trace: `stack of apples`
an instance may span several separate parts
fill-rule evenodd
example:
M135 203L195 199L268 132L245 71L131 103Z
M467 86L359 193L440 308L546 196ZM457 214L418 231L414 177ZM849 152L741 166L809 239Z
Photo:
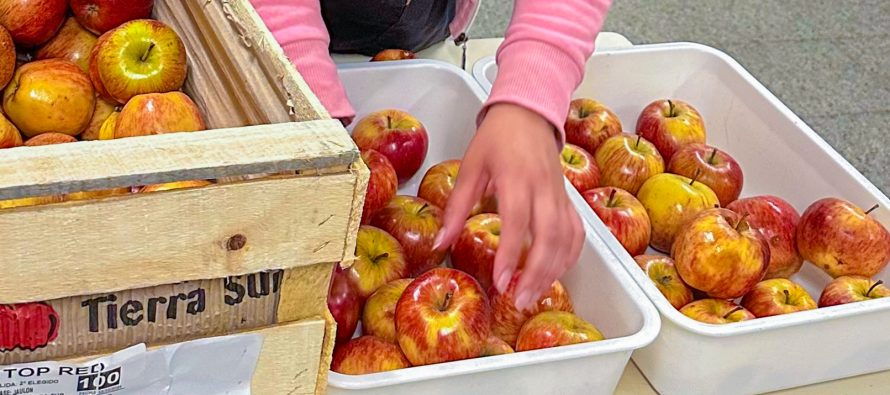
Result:
M693 106L680 100L658 100L645 107L638 117L635 134L623 133L620 121L607 107L591 99L574 100L565 125L567 142L590 150L600 174L601 187L582 191L585 200L671 304L689 317L706 323L722 324L890 296L890 290L879 281L871 280L890 262L890 234L884 226L869 215L877 206L865 211L851 203L837 198L826 198L815 202L801 215L786 201L770 194L739 199L745 179L740 164L727 152L707 144L704 119ZM805 260L810 262L834 278L824 289L817 303L802 286L788 279L802 268ZM650 247L667 255L646 254Z
M399 186L417 173L426 158L428 138L424 125L408 113L398 110L384 110L369 115L358 122L353 131L353 136L371 173L356 249L357 258L350 268L335 267L328 298L328 307L337 322L337 341L331 369L339 373L357 375L438 363L602 340L603 336L597 328L574 314L570 296L558 280L531 308L517 309L514 288L517 275L502 294L492 285L492 268L499 241L501 223L493 197L485 198L476 205L447 261L449 251L433 249L434 239L442 225L442 215L459 171L460 160L449 160L432 166L423 176L417 196L396 195ZM361 337L352 338L360 322Z

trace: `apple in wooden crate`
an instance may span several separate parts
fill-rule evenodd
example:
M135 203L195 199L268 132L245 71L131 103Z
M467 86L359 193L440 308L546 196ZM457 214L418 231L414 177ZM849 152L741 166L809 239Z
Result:
M196 104L183 92L175 92L145 94L133 97L122 109L114 126L113 139L168 133L200 131L206 129L204 120Z
M601 186L609 186L623 189L635 195L641 186L651 177L664 172L665 163L655 146L648 141L641 137L628 134L619 134L608 139L601 145L595 153L595 160L601 175L600 182Z
M655 145L666 163L670 162L674 153L687 144L706 142L706 132L702 117L693 106L683 101L674 99L655 100L646 106L639 115L636 126L636 132Z
M68 8L68 0L0 0L0 26L8 30L14 41L18 46L29 48L35 47L44 43L54 36L64 21Z
M32 147L37 146L52 145L77 142L78 140L74 137L66 134L49 132L51 133L44 133L33 137L24 142L24 146Z
M17 128L2 114L0 114L0 148L11 148L20 146L24 143L21 135Z
M388 371L410 367L411 365L397 345L372 336L363 336L335 348L331 363L331 370L338 373L350 375L361 375Z
M841 276L830 282L823 290L818 303L818 307L826 307L875 299L890 297L890 289L884 285L882 280L875 281L867 277L861 276Z
M62 26L59 32L49 41L38 49L35 54L35 59L39 60L56 58L70 61L80 67L85 73L89 73L89 64L91 52L97 41L97 37L93 34L85 29L73 18L68 18Z
M96 34L101 34L117 27L126 22L133 20L150 18L153 8L154 0L71 0L70 5L76 19L87 29Z
M93 114L88 125L80 136L81 140L99 140L100 130L107 119L114 113L115 113L118 105L116 102L111 102L98 96L97 97ZM111 138L113 138L113 126L110 129Z
M6 29L0 26L0 89L4 88L12 78L17 64L17 55L15 45L10 35Z
M805 289L800 285L784 278L778 278L760 281L742 298L741 305L754 315L759 318L809 310L817 308L817 304Z

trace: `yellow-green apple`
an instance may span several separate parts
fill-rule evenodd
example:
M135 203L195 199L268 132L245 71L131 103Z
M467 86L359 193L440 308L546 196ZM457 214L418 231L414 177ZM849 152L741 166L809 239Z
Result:
M70 4L74 15L81 24L89 30L97 34L101 34L117 27L126 22L133 20L150 18L152 11L154 0L71 0Z
M426 272L410 283L397 303L396 312L396 328L399 345L412 365L425 365L477 357L480 355L491 332L491 312L486 295L476 280L466 273L455 269L437 268Z
M59 31L52 39L38 49L35 54L35 59L39 60L56 58L70 61L78 66L85 73L89 73L89 62L92 49L97 41L97 37L93 34L85 29L73 18L68 18Z
M451 251L451 263L454 268L467 272L479 281L480 285L486 290L493 284L493 271L494 261L499 244L501 229L501 220L498 214L479 214L467 220L460 234Z
M430 202L440 208L446 209L448 199L455 185L461 162L460 160L446 160L431 167L427 171L422 179L418 192L418 196ZM494 196L488 195L482 198L471 210L470 217L474 216L481 213L492 213L496 212L496 202Z
M680 312L687 316L697 321L709 324L726 324L736 322L751 320L757 318L753 314L744 308L729 300L723 299L700 299L692 302L681 308Z
M722 207L736 200L742 191L744 180L743 173L738 162L727 153L715 147L699 143L693 143L682 147L675 152L668 165L668 172L692 178L708 186L717 196Z
M784 314L813 309L817 308L817 304L803 287L785 278L776 278L762 281L756 284L741 300L741 305L754 315L759 318Z
M17 45L28 48L37 46L44 43L54 36L65 19L68 4L67 0L0 0L0 23L10 34Z
M363 333L369 335L376 336L384 340L394 343L398 342L395 326L395 312L398 301L406 288L411 283L412 279L398 279L385 284L377 289L366 301L361 317Z
M211 182L203 180L186 180L184 181L180 181L148 185L144 186L137 192L142 193L148 193L166 191L183 189L203 187L211 185Z
M650 220L645 208L633 195L622 189L613 187L602 187L586 191L582 195L587 203L631 256L639 255L645 252L650 241L651 229Z
M368 167L370 171L370 176L366 193L361 222L365 224L369 223L371 218L381 209L397 194L398 182L395 170L390 162L385 156L373 149L368 149L361 152L362 159Z
M654 144L666 162L669 163L674 153L687 144L706 142L706 133L703 119L697 110L691 105L680 100L665 99L667 100L657 100L651 103L643 109L637 121L636 132Z
M44 133L33 137L24 142L24 146L34 147L35 146L51 145L77 142L78 140L74 137L66 134L50 132L51 133Z
M328 309L335 320L337 324L336 333L336 343L341 344L351 340L354 333L362 313L362 305L364 301L348 277L348 269L343 269L339 264L335 264L331 278L331 282L327 298L327 303Z
M407 276L414 277L441 264L447 254L448 250L433 250L434 240L443 223L443 211L425 200L417 197L401 195L393 198L371 220L372 225L384 230L394 237L398 241L402 248L408 268Z
M102 124L99 130L98 135L98 140L111 140L115 138L115 131L120 112L116 110L110 114Z
M742 215L726 209L715 208L703 211L688 221L680 230L673 245L672 256L680 276L689 286L702 291L714 298L734 299L744 295L762 280L769 261L769 245L757 229L751 227Z
M603 340L604 336L595 326L572 313L561 311L547 311L536 315L523 324L516 342L516 351L527 351Z
M670 252L676 235L682 226L687 220L701 211L719 206L718 198L710 188L703 184L683 176L667 173L662 173L647 180L638 192L637 197L646 210L652 226L650 245L654 248L663 252Z
M0 148L11 148L20 146L23 144L23 140L19 131L3 114L0 114Z
M426 156L428 148L428 137L426 129L420 121L406 112L394 109L387 109L370 114L360 120L353 130L353 139L361 150L374 149L386 156L390 161L395 169L400 183L407 181L419 170Z
M579 146L592 155L606 139L622 133L623 127L617 115L600 102L585 98L580 98L572 101L564 127L566 135L566 142Z
M868 277L858 276L841 276L830 282L823 290L818 303L818 307L826 307L887 297L890 297L890 289L884 285L882 280L874 281Z
M600 172L592 156L586 151L580 147L572 144L566 144L563 149L560 156L563 171L565 176L579 193L598 187L600 180Z
M539 298L537 302L530 308L520 309L516 307L516 283L522 270L518 270L514 275L505 293L499 293L496 287L490 287L489 292L492 309L492 334L513 346L522 326L528 319L537 314L546 311L559 311L574 312L570 295L559 281L554 281L549 290Z
M164 23L154 20L140 19L125 23L101 36L91 52L90 76L99 93L124 105L134 96L152 93L164 93L180 90L186 78L187 72L186 50L182 41L175 31Z
M677 271L674 262L670 257L658 255L639 255L634 257L635 261L646 274L673 307L679 309L695 300L693 290L685 284Z
M116 112L117 104L101 98L97 96L96 103L93 114L88 125L79 137L83 140L99 140L100 131L102 126L109 117ZM111 131L113 139L113 127Z
M759 230L769 244L770 250L770 260L764 279L787 278L799 271L804 261L798 252L796 238L796 231L800 216L793 206L779 197L768 195L761 195L737 200L729 204L726 208L746 216L749 225Z
M15 45L9 33L4 27L0 26L0 89L4 88L8 82L12 79L17 62L17 55Z
M95 104L95 94L87 76L74 64L66 60L48 59L25 64L17 69L12 80L3 92L3 110L24 136L29 138L42 133L55 132L76 136L86 128L92 115Z
M635 195L645 181L651 177L664 172L665 163L654 145L639 136L627 134L620 134L609 138L603 142L595 154L595 160L601 174L600 185L605 186L610 186L623 189Z
M869 215L877 206L865 211L850 202L835 198L826 198L817 201L810 205L801 216L796 235L798 249L802 257L815 265L833 277L852 275L871 277L882 271L890 259L890 234L884 226Z
M406 277L408 273L408 268L402 248L395 238L381 229L372 226L364 225L359 228L356 243L356 259L350 268L347 275L363 299L368 297L375 292L378 288L391 281Z
M114 129L114 138L121 138L170 133L200 131L206 128L203 118L197 106L185 93L178 92L147 94L135 96L122 108Z
M514 353L513 348L505 342L499 338L491 334L486 341L482 351L479 357L484 357Z
M398 49L386 49L377 53L370 61L376 62L383 61L405 60L410 59L415 59L416 55L414 52L406 50Z
M369 374L406 368L412 366L397 345L372 336L362 336L336 348L331 363L331 370L340 374L355 375Z

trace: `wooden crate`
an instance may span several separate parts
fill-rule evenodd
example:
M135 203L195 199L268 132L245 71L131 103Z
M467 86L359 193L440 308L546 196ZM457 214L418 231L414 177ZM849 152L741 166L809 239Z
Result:
M333 323L327 311L325 300L332 265L352 261L368 174L350 137L339 121L332 120L284 54L247 0L156 0L154 17L171 25L183 39L189 52L189 75L185 88L204 114L210 131L4 150L0 158L0 200L196 179L215 179L223 182L200 188L0 210L0 304L36 302L217 279L283 269L273 325L258 330L267 335L255 379L263 382L256 393L277 393L284 388L323 391L333 338ZM284 375L312 364L316 367L295 379ZM69 354L84 355L113 350L85 349ZM222 334L226 330L196 334L200 336Z

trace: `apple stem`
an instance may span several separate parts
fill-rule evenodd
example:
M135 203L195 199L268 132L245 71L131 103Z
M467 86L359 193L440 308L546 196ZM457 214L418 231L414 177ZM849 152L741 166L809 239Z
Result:
M446 293L444 301L442 306L440 309L440 311L444 312L449 308L450 302L453 296L453 293L454 292L450 291Z
M428 203L424 203L421 207L422 208L418 209L417 214L420 214L424 212L429 206L429 204Z
M150 53L153 49L155 46L155 42L154 44L153 42L149 44L149 46L140 59L141 62L145 62L147 59Z
M669 112L668 117L675 117L676 115L674 112L674 106L672 102L672 100L667 100L669 105Z
M614 198L617 191L617 189L613 188L612 187L607 203L607 207L614 207Z
M391 116L388 115L386 119L387 119L387 129L392 129L392 123Z
M696 171L694 175L689 184L690 186L694 184L699 176L701 175L701 171L700 169L696 169Z
M708 164L714 165L714 159L716 155L717 151L717 150L716 146L712 151L708 159Z
M721 318L725 319L728 319L729 316L743 309L743 308L739 306L733 309L726 314Z
M878 280L869 288L865 295L866 297L870 297L870 293L877 287L883 284L883 280Z
M381 254L374 257L372 260L375 263L377 263L380 259L389 257L389 253L387 252L385 252Z
M742 215L742 216L737 222L734 227L735 230L738 231L741 224L745 221L749 214L747 213L746 213Z
M579 112L578 116L581 120L582 119L586 118L589 114L585 111L583 107L581 108L579 108Z
M783 292L785 296L785 304L790 304L790 292L786 289L784 289Z
M868 215L879 207L879 204L876 204L873 206L864 213L867 215Z
M635 147L633 148L638 149L639 144L642 136L640 135L638 135L638 137L636 141L635 146Z

